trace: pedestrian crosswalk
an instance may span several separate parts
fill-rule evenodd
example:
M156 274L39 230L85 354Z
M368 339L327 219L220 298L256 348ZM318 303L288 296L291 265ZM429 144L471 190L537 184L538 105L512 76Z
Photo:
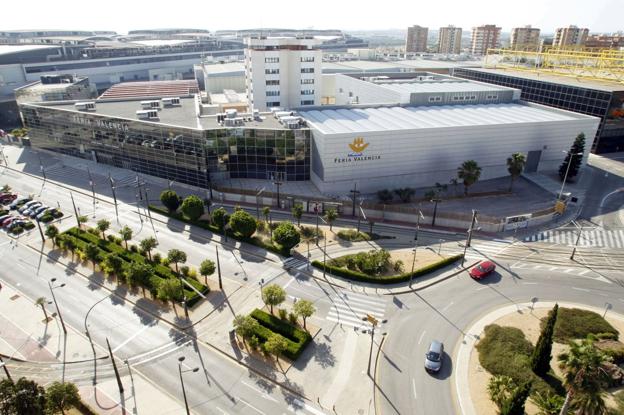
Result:
M609 230L601 228L585 229L582 230L576 229L559 229L547 231L527 237L524 242L539 242L552 243L572 246L576 244L578 238L578 247L624 248L624 230Z
M300 269L305 266L307 266L307 262L305 260L293 257L291 257L282 262L283 269L284 268L288 270L291 269Z
M371 323L363 320L368 314L374 317L380 322L383 320L386 306L386 300L380 297L363 295L350 292L341 292L331 297L332 306L328 313L326 319L333 322L352 327L363 328L371 328Z
M481 258L485 256L487 257L491 257L501 253L511 246L513 242L504 240L492 240L488 241L473 241L470 246L466 253L467 258L479 257ZM462 245L462 251L457 253L463 253L463 242Z

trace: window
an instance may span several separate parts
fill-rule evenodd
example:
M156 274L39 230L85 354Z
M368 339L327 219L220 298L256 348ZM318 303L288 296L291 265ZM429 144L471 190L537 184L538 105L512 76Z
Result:
M302 100L301 103L302 106L307 105L314 105L314 100Z
M279 57L265 57L265 63L279 63Z
M314 73L314 68L301 68L301 73Z
M301 57L300 61L303 62L314 62L315 60L316 59L312 56L313 57Z
M280 102L278 101L274 102L267 102L267 104L266 104L268 108L274 107L278 107L280 106Z
M270 91L266 91L266 96L278 96L280 95L280 91L272 91L268 90Z
M279 74L279 69L265 69L265 74Z
M314 95L314 90L307 89L305 90L301 90L301 95Z
M266 86L276 86L280 85L280 81L278 80L267 80L266 82Z
M431 96L428 98L429 102L440 102L442 99L442 97L440 96Z
M314 84L314 79L301 79L301 84Z
M498 95L496 94L492 94L494 95L487 95L486 98L488 100L496 100L498 99Z

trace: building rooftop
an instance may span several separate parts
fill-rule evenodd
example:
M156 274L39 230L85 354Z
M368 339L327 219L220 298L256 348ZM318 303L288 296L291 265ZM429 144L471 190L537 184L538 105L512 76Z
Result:
M383 82L375 82L375 84L383 86L397 92L404 93L432 93L439 92L443 93L448 92L467 92L490 91L499 91L507 88L496 85L490 85L479 82L446 81L438 82L416 82L408 80L404 82L391 82L387 83Z
M19 53L28 51L32 50L45 49L57 49L60 47L57 45L0 45L0 55Z
M199 92L199 87L196 80L178 80L174 81L157 81L135 82L123 82L114 85L104 92L98 99L140 98L143 97L175 97L192 95Z
M607 91L609 92L616 91L624 91L624 83L597 80L593 79L571 77L541 72L540 73L527 71L504 68L465 68L475 71L494 74L505 75L527 79L536 80L569 86Z
M561 110L557 110L533 104L480 104L476 105L438 106L357 108L327 109L318 109L307 111L299 111L300 115L314 128L325 134L357 133L393 130L408 130L453 127L461 127L485 125L498 125L541 122L556 122L590 117L583 115Z

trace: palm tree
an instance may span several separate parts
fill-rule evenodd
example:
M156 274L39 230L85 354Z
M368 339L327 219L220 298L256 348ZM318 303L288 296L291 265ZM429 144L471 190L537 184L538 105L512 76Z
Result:
M297 221L297 225L300 226L300 221L303 214L303 206L300 204L296 204L291 210L293 216Z
M325 219L330 226L330 231L332 231L333 222L338 218L338 214L336 210L334 209L329 209L326 211L325 218Z
M611 359L595 346L593 339L587 338L578 342L570 341L570 351L558 355L559 365L564 372L564 385L568 391L560 413L562 415L567 414L570 408L592 408L596 409L604 406L603 394L609 377L602 363ZM582 413L601 413L599 412L590 412L578 411Z
M157 240L153 237L149 237L140 241L140 246L143 251L147 253L150 260L151 261L152 259L151 252L158 244Z
M478 166L477 162L473 160L468 160L464 161L457 171L457 175L459 179L463 180L464 188L464 193L467 197L468 193L468 188L472 185L477 182L480 176L482 168Z
M176 249L172 249L168 251L168 257L167 257L170 263L174 263L177 274L179 272L178 267L178 263L182 263L183 264L186 262L187 258L186 253L180 250Z
M106 256L102 265L104 270L107 274L111 276L116 276L118 285L124 276L123 269L124 271L124 263L123 259L116 254L112 253L106 254Z
M521 153L513 153L507 160L508 173L510 173L511 179L509 190L511 193L513 184L516 178L520 176L520 175L524 169L526 162L526 156Z
M43 311L46 322L48 319L48 317L47 312L45 308L46 301L47 301L45 297L40 297L36 300L35 304L41 307L42 311Z
M109 229L110 225L110 221L109 221L106 219L102 219L97 222L96 227L97 230L102 233L102 237L104 240L105 236L105 231Z
M50 225L46 228L45 235L52 240L53 244L53 249L56 245L56 239L59 234L59 229L54 225Z
M271 211L270 207L266 206L262 208L262 213L265 219L265 222L269 223L269 216Z
M128 242L132 237L133 233L132 229L125 225L119 232L125 244L126 249L128 249Z

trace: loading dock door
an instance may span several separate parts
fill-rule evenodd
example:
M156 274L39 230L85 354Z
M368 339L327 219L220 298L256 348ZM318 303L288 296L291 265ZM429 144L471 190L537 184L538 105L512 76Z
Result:
M528 173L536 172L538 168L539 162L541 158L541 155L542 151L540 150L538 151L529 151L527 156L527 160L524 171Z

